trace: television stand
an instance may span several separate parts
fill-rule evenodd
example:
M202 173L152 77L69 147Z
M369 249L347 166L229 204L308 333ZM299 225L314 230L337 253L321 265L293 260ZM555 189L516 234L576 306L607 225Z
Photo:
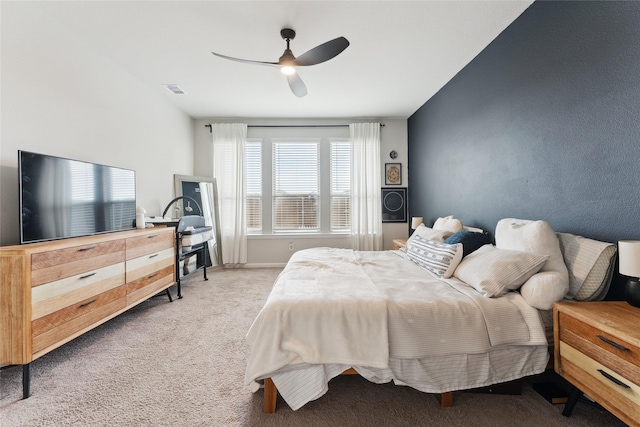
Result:
M21 245L0 247L0 270L2 274L0 285L0 365L23 365L23 398L29 398L31 386L31 362L161 292L165 291L176 282L174 227L158 227Z

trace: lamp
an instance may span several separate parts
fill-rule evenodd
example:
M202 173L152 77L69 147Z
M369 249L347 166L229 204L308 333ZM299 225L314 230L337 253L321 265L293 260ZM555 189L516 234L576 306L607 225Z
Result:
M411 233L413 233L413 230L417 229L423 222L423 217L412 217L411 224Z
M200 206L196 200L188 196L180 196L175 198L166 206L166 207L162 214L162 218L166 217L165 216L172 204L179 200L183 199L188 201L189 202L193 202L195 206L198 210L198 215L202 215L202 210ZM188 203L188 205L183 208L188 212L191 212L193 209Z
M640 241L626 240L618 241L619 265L619 270L620 274L630 277L626 283L625 290L625 297L628 303L636 307L640 307L640 284L639 280L640 274Z
M136 228L141 229L145 228L145 218L146 210L142 207L137 205L136 210L136 217L135 215L136 221L135 219L136 224Z

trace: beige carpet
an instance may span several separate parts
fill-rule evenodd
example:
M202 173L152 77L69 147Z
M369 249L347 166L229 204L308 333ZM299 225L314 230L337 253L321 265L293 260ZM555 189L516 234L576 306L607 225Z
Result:
M601 426L624 425L613 416L597 407L579 402L571 418L561 416L563 405L551 405L525 384L522 395L510 396L470 393L454 393L454 408L440 408L434 396L391 384L375 385L357 376L334 378L326 395L294 412L279 397L277 414L267 415L262 412L262 390L254 395L242 386L248 350L243 337L267 296L280 269L210 270L210 281L204 282L200 272L184 283L184 299L169 303L165 296L155 297L32 363L32 397L21 401L21 367L9 367L0 371L0 426L363 426Z

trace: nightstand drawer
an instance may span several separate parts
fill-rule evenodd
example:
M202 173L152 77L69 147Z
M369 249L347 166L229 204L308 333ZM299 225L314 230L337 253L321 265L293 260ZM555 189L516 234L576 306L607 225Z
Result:
M633 378L636 384L640 385L640 350L635 346L603 331L598 328L585 323L569 315L560 312L558 320L561 327L559 332L561 344L565 343L588 356L599 361L608 368L616 371L628 378Z
M623 301L608 301L604 302L559 302L554 304L554 363L555 371L584 393L629 425L640 427L640 330L637 325L640 318L640 309L632 306ZM569 416L576 401L569 401L562 414Z
M626 377L607 367L566 343L561 341L559 350L564 373L570 377L579 379L586 391L599 401L619 408L634 419L640 419L640 386L631 381Z

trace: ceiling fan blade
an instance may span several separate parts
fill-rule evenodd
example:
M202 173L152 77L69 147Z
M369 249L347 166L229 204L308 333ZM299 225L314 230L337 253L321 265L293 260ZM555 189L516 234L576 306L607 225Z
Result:
M346 49L350 43L345 37L339 37L338 38L331 40L316 47L306 52L298 57L294 60L295 65L300 66L307 66L321 63L333 58Z
M276 66L279 64L276 62L266 62L249 60L231 57L213 52L211 52L213 55L226 59L238 62L245 63L260 65Z
M307 95L307 90L306 86L298 74L295 73L287 76L286 75L290 88L295 95L300 98Z

